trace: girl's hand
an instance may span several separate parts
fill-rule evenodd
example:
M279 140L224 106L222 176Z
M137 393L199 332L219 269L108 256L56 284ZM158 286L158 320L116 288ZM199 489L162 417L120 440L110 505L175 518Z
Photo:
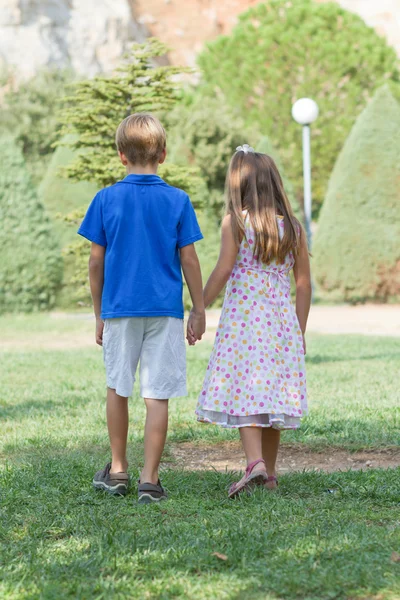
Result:
M306 355L306 344L305 335L306 334L302 333L303 345L304 351L304 355Z
M100 345L101 347L103 344L103 338L104 322L101 318L97 317L96 318L96 323L95 334L96 344Z
M206 323L205 315L205 311L195 311L192 309L189 316L187 327L187 340L190 345L195 345L196 341L201 340L203 335L205 331Z

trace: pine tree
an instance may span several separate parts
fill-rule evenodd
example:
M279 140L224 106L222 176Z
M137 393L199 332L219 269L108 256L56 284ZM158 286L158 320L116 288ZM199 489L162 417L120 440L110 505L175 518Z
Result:
M384 86L378 90L373 99L357 120L337 161L329 183L328 192L321 213L313 251L313 266L316 280L322 292L335 300L355 301L400 299L400 139L398 133L400 129L400 106L392 95L388 87Z
M147 111L160 115L175 105L179 98L182 76L188 70L178 67L154 65L155 60L167 52L166 46L155 39L149 39L145 44L133 44L131 53L117 71L110 76L100 75L91 80L79 82L73 85L71 94L66 98L61 115L62 124L60 146L66 143L66 136L70 136L67 144L76 154L76 159L62 171L64 175L75 181L91 181L99 188L114 184L126 175L124 167L120 164L115 145L115 133L120 122L129 115L136 112ZM169 184L185 190L190 195L194 208L199 208L204 198L204 183L197 167L183 167L168 163L160 166L159 173ZM87 260L89 244L84 240L78 240L65 249L68 260L76 262L72 277L67 284L74 286L76 290L75 300L88 303L90 298L87 277ZM76 226L82 218L87 207L86 205L66 216L66 221Z
M65 170L65 174L73 180L94 182L99 188L111 185L125 176L125 171L119 160L115 146L115 134L119 123L126 117L135 112L147 111L158 114L171 108L178 101L181 84L177 78L189 70L180 67L166 66L154 66L154 60L166 53L167 49L165 45L153 38L142 44L134 44L131 53L119 69L112 76L100 75L91 80L76 83L72 88L74 93L66 98L61 117L63 135L73 134L72 141L67 144L79 153L76 159ZM167 164L160 169L160 175L173 185L179 186L189 193L195 193L198 182L196 178L199 174L195 168L190 170ZM61 139L60 144L66 143Z

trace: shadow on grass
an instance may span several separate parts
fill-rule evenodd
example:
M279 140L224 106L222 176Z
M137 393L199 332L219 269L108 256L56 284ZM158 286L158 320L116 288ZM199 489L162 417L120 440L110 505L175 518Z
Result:
M41 598L171 598L202 599L224 597L230 600L254 599L289 600L304 597L315 600L373 595L388 589L394 594L399 566L390 561L391 552L398 547L398 502L400 495L400 470L332 473L307 472L282 476L278 494L260 490L231 502L225 492L233 477L231 473L164 471L163 482L170 494L170 500L159 505L137 506L135 483L126 498L114 498L90 488L93 472L106 456L106 449L89 443L73 449L52 445L26 459L26 463L8 464L0 476L2 518L0 528L0 539L7 542L3 550L4 566L1 575L3 589L14 589L12 599ZM140 460L141 441L133 443L132 460ZM24 582L19 595L15 590L22 577Z
M355 362L373 360L385 360L389 358L392 360L400 359L400 353L391 353L388 357L388 354L384 352L377 354L371 354L359 355L352 357L341 355L334 355L314 354L308 353L306 357L306 362L309 364L315 364L315 365L327 363L348 362Z

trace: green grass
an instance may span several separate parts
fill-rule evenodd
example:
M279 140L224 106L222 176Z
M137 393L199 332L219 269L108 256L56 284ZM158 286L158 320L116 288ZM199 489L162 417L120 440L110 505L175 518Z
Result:
M65 350L14 350L1 353L0 439L0 598L5 600L143 598L157 599L300 600L356 599L397 600L400 596L400 564L391 561L391 553L400 550L400 469L332 473L307 472L283 475L277 494L257 492L254 496L228 502L225 489L235 476L231 473L181 471L178 466L163 471L163 481L170 492L170 501L159 506L138 506L135 502L135 485L126 499L111 498L90 488L91 476L109 457L104 414L104 377L101 353L97 348ZM399 447L399 394L397 377L400 354L399 340L351 336L309 337L308 374L311 412L300 432L284 434L284 441L329 452L333 446L347 449ZM166 458L171 458L171 444L186 440L215 443L238 435L194 422L193 411L211 345L207 343L188 350L190 398L171 401L171 426ZM7 339L42 338L68 334L68 325L63 320L31 316L24 319L0 319L0 328ZM131 402L130 460L133 483L142 459L142 432L144 413L142 402L136 395ZM227 560L218 559L212 552L226 554ZM79 320L70 322L74 333Z

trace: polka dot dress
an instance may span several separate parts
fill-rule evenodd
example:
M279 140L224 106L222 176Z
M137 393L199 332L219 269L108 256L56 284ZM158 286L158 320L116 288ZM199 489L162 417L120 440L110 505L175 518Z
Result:
M283 264L274 261L267 265L254 259L252 232L246 219L246 236L241 244L235 265L227 285L221 316L214 345L196 410L198 420L212 423L229 428L248 426L271 427L278 429L297 429L300 425L300 418L307 413L305 363L302 336L295 310L290 297L290 272L294 264L292 252L287 255ZM283 219L277 216L280 238L284 232Z

